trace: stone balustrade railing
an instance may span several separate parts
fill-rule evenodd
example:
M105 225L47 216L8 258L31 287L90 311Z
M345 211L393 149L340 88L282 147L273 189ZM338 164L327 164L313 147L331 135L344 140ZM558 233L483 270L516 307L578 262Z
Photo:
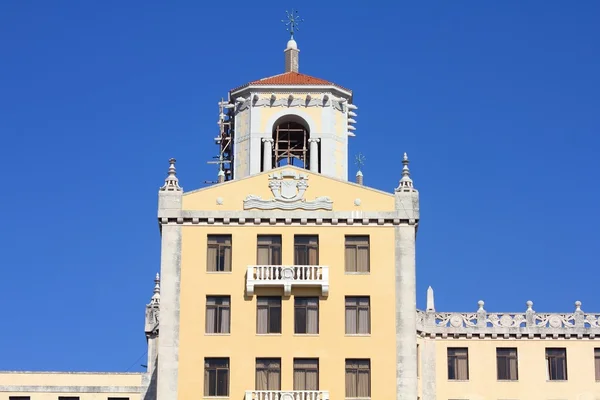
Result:
M284 294L288 297L291 293L292 286L315 287L320 287L323 296L327 296L329 289L329 269L327 266L305 265L255 265L247 267L246 284L246 290L248 295L253 295L255 287L273 287L282 286L284 289Z
M490 313L483 309L484 301L478 301L479 309L475 312L468 313L454 312L438 312L432 309L425 311L417 310L417 328L423 335L438 336L483 336L488 335L509 337L513 336L518 337L524 336L533 337L539 336L543 338L547 336L556 337L593 337L600 334L600 314L594 314L586 313L581 310L581 302L576 301L574 313L536 313L533 309L533 302L528 301L526 311L519 313Z
M328 400L330 399L328 391L290 391L275 391L269 390L265 391L259 390L251 390L245 392L245 400Z

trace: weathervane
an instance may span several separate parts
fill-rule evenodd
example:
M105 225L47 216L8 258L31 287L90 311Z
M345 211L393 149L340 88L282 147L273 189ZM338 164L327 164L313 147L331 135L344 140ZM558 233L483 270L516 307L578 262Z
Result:
M355 157L355 164L358 168L359 172L365 164L366 158L362 153L358 153Z
M298 26L301 22L305 22L304 21L299 15L297 10L292 9L291 13L286 10L287 17L287 21L285 20L280 21L285 24L287 28L285 29L290 32L291 40L295 39L294 38L294 32L296 31L300 31Z

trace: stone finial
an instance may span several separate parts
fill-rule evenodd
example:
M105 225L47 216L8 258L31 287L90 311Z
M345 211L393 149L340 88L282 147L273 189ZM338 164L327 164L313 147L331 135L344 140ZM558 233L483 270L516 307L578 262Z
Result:
M426 311L435 311L434 300L434 292L431 286L429 286L427 290L427 296Z
M172 157L169 161L170 164L167 177L165 180L165 184L159 189L162 191L182 191L182 188L179 186L178 179L176 176L176 169L175 167L176 159Z
M356 174L356 183L360 185L363 185L364 180L363 182L364 176L363 178L363 173L359 170Z
M583 311L581 309L581 303L582 305L581 301L576 301L575 304L576 309L575 312L579 312Z
M413 182L410 176L410 171L408 166L410 161L409 160L406 151L403 156L403 160L402 162L403 166L402 171L402 177L399 183L399 185L396 191L411 191L413 188Z
M159 305L160 303L160 278L159 273L157 273L154 281L155 283L153 293L150 304L153 305Z
M478 307L478 312L485 311L484 308L484 304L485 304L483 300L479 300L478 303L477 302L479 309Z
M526 311L533 311L532 305L533 307L533 302L530 300L529 299L526 303L527 309Z

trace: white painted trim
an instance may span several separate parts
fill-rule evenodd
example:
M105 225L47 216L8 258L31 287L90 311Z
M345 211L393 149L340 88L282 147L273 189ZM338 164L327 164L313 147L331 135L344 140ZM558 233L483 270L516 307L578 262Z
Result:
M316 91L324 91L328 90L346 95L347 97L352 98L352 92L335 85L291 85L293 84L285 85L273 85L251 84L230 92L230 96L234 99L237 94L247 91L257 91L261 92L265 91L281 90L287 92L296 90L305 92Z

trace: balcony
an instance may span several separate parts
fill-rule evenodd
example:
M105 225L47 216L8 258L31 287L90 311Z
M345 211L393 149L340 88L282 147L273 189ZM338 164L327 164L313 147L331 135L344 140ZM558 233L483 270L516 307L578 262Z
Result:
M290 296L292 287L321 287L322 296L327 296L329 289L329 271L327 266L295 265L256 265L252 266L248 266L246 278L246 290L248 295L253 295L256 287L283 287L285 296ZM305 399L301 397L290 397L290 399ZM288 400L284 396L282 400ZM296 393L294 392L284 392L287 393ZM279 400L279 397L273 399ZM271 400L268 396L266 399ZM309 396L307 399L312 400Z
M251 391L246 391L245 400L328 400L330 399L328 391L271 391L253 390Z

